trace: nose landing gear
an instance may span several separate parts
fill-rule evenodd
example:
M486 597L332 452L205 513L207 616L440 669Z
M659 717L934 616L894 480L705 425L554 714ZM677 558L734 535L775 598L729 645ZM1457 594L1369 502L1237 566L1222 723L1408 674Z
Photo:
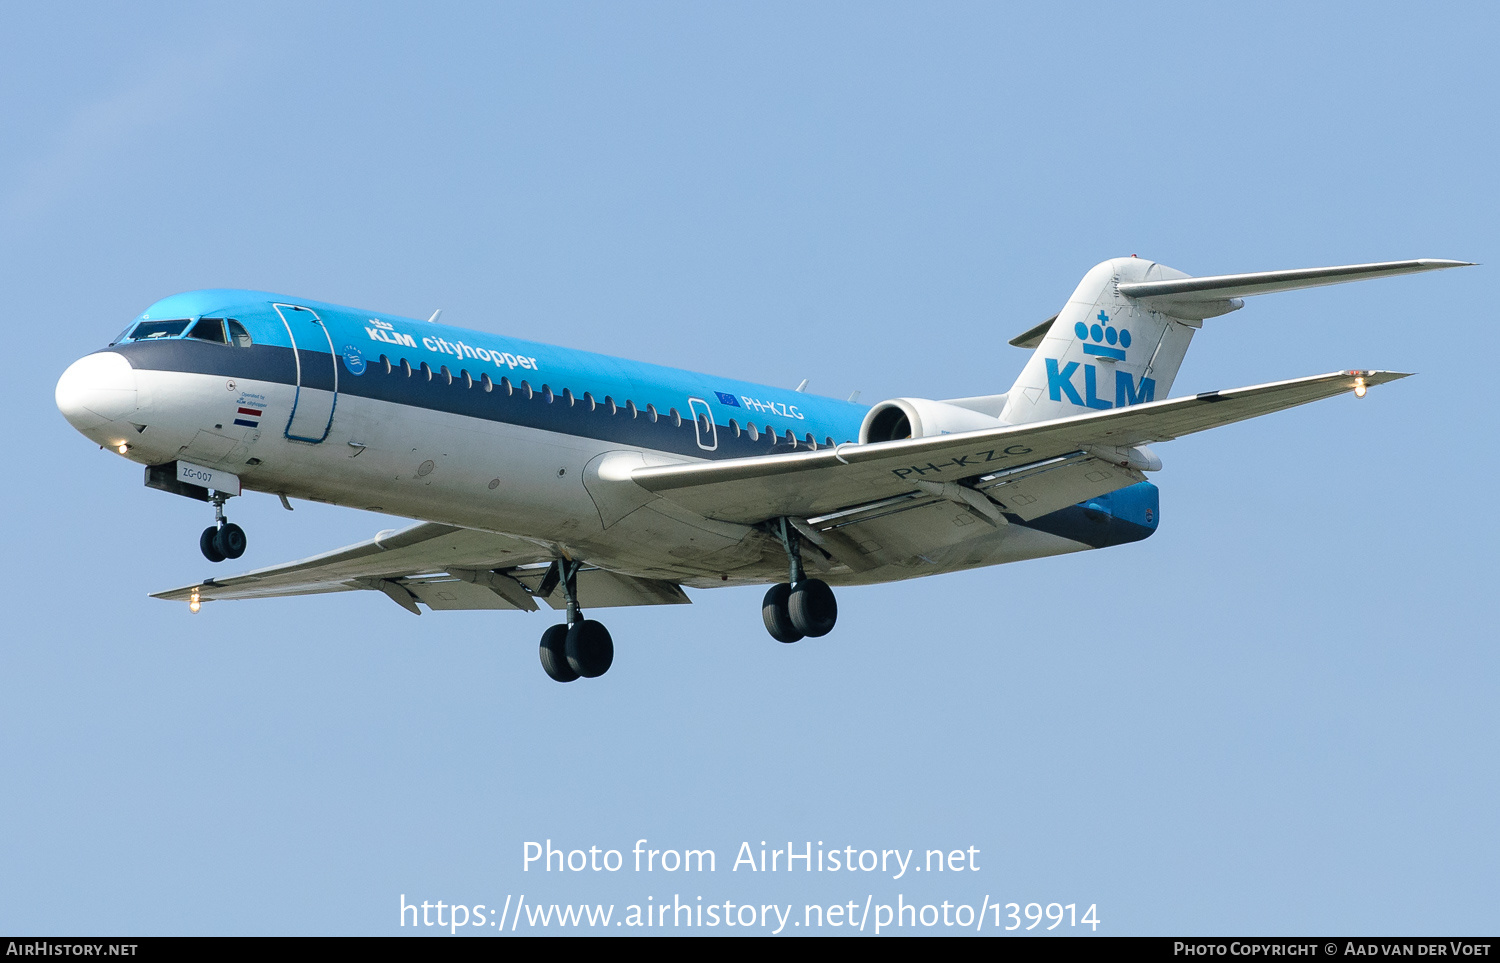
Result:
M236 559L242 556L247 546L247 539L242 527L227 521L223 507L230 495L215 491L211 499L215 507L216 524L205 529L200 536L199 545L201 553L211 562L220 562L226 559Z
M558 682L570 682L576 679L601 677L612 665L614 650L611 636L603 624L597 621L584 619L577 598L576 578L582 562L560 559L544 581L544 588L560 579L567 602L567 623L549 627L543 634L539 648L539 655L544 670L549 677Z

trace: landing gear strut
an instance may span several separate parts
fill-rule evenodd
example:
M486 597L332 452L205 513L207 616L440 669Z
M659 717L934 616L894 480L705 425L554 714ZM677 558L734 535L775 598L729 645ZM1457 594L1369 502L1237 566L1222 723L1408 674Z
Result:
M770 635L781 643L793 643L805 637L820 637L829 633L837 621L837 605L832 589L823 581L805 577L797 533L785 519L778 519L773 531L779 538L788 556L790 582L773 585L764 596L762 608L763 620Z
M578 678L594 678L603 675L612 665L614 650L612 638L602 622L584 619L577 597L576 578L582 562L570 560L558 560L542 585L561 583L567 601L566 624L553 625L543 633L539 648L540 659L544 670L551 679L560 682L570 682Z
M220 562L226 559L236 559L243 555L247 545L247 538L242 528L227 521L223 507L230 495L215 491L211 499L215 509L216 524L205 529L200 536L199 546L203 555L211 562Z

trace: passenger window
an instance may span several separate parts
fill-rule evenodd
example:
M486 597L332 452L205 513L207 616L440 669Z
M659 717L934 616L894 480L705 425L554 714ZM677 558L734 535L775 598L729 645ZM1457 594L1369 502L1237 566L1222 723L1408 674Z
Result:
M658 419L658 413L654 406L652 403L648 403L646 411L648 418L652 423L656 423Z
M756 442L759 438L759 431L757 427L754 423L747 424L747 431L751 440Z
M604 401L604 404L608 414L613 415L617 413L618 409L612 397L607 395Z
M565 388L562 395L563 399L570 408L575 405L575 398L570 389Z
M461 374L464 385L467 388L472 388L474 383L469 373L466 369L462 369Z
M595 401L590 392L584 392L583 399L587 407L590 412L594 411L597 406Z
M627 399L626 406L626 410L632 419L637 418L640 413L632 400Z
M785 437L786 442L791 448L795 449L798 445L798 441L793 431L790 428L786 430Z
M741 434L741 431L740 427L735 419L730 419L728 426L732 432L734 438L739 438Z
M453 381L453 376L445 364L440 369L440 374L445 380L446 384L452 385Z
M252 346L253 342L247 331L241 323L234 319L229 319L226 321L230 341L238 347L246 348Z
M533 391L528 381L524 380L520 384L519 388L527 400L531 400L533 397Z
M541 390L542 397L545 403L551 404L554 400L554 396L549 386L544 384Z
M824 444L828 447L834 447L835 444L831 436L826 436Z
M412 377L412 369L408 360L403 358L400 365L403 374L407 377Z
M812 434L810 432L805 435L804 441L806 445L814 450L816 450L818 446Z
M480 382L483 389L487 393L492 391L494 386L493 383L487 373L486 373L481 376L481 380Z
M503 376L500 382L500 386L508 397L514 393L513 385L508 378Z
M432 370L427 362L424 361L420 363L420 370L427 380L431 382L433 375Z
M710 420L707 414L699 414L698 421L699 429L706 434L711 431L711 425Z
M669 415L672 421L673 427L681 427L682 423L682 417L676 408L672 407L669 412Z

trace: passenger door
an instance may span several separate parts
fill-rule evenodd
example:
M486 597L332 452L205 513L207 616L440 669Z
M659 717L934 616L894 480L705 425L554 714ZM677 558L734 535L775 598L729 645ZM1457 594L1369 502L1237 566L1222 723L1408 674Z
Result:
M690 414L694 420L697 445L701 449L707 451L714 451L717 447L716 426L711 409L705 400L694 397L689 399Z
M337 356L330 333L322 319L312 309L296 305L278 303L273 306L283 321L291 340L296 366L296 391L290 416L284 434L288 439L316 444L322 442L328 437L337 400Z

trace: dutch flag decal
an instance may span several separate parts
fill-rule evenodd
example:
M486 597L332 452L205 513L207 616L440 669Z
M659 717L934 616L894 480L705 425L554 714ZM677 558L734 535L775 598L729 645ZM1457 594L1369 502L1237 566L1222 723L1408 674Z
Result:
M233 423L238 426L253 428L258 427L259 420L263 413L262 409L240 406L237 411L237 415Z

